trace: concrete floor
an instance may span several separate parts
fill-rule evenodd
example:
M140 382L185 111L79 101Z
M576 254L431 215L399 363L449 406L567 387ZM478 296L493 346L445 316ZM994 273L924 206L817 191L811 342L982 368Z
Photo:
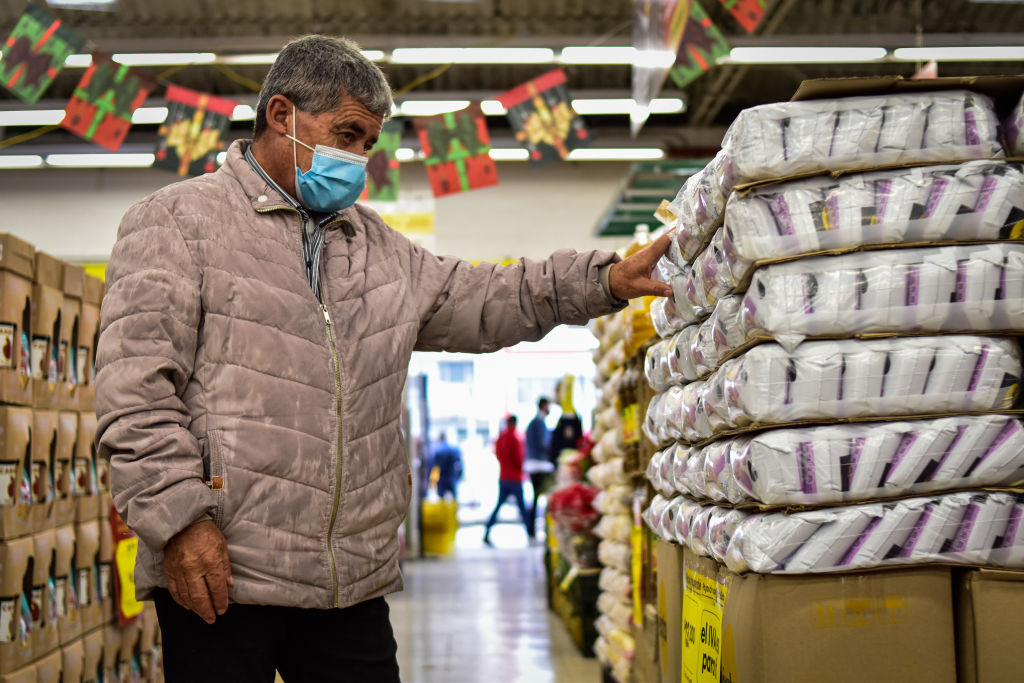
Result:
M527 547L525 532L520 525L498 525L490 534L495 548L482 546L482 526L460 529L454 555L405 563L405 592L388 597L398 650L403 683L600 683L597 660L582 658L559 619L548 611L544 591L543 547Z

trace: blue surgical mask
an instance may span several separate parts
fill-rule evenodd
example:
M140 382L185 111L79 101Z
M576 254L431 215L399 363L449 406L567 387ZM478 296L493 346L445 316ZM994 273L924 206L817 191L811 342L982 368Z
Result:
M298 140L295 136L295 108L293 107L292 135L287 136L293 143L293 156L296 172L295 186L298 200L308 209L321 213L335 213L353 205L365 188L367 157L319 144L314 148ZM296 142L313 151L312 165L309 171L302 173L297 163L297 151Z

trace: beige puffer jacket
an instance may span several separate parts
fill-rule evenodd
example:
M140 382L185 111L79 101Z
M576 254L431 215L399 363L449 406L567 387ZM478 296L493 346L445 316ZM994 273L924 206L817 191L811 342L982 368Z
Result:
M524 340L536 340L559 323L579 324L618 308L600 281L599 270L614 261L613 254L559 252L546 261L503 267L436 257L387 227L374 211L358 205L342 212L326 229L321 276L326 306L321 306L308 284L301 252L301 216L244 161L245 142L235 142L218 172L165 187L131 208L124 217L108 268L108 289L103 305L97 364L98 446L110 460L115 507L142 539L136 568L137 594L147 596L154 586L165 586L161 550L173 535L208 512L227 538L234 583L232 602L324 608L341 607L400 590L397 531L408 507L411 482L400 422L402 391L412 350L485 352Z

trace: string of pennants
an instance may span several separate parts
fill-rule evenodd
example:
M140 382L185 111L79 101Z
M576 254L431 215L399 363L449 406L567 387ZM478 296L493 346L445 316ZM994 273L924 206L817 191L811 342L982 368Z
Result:
M165 84L168 116L160 127L154 166L172 171L183 177L215 171L218 154L225 149L231 116L238 102L159 81L140 71L114 61L109 55L93 50L91 61L69 100L60 127L112 152L120 149L132 125L132 115L155 89ZM412 119L413 126L420 143L434 197L439 197L498 184L497 169L489 154L491 146L484 117L478 104L460 111ZM565 72L557 68L498 96L518 140L527 151L532 164L539 167L567 157L571 151L589 143L585 124L572 107ZM87 44L73 29L41 7L30 3L0 50L0 84L22 101L34 105L62 70L68 56L80 52ZM679 5L689 5L686 25L680 36L677 62L669 73L681 88L712 66L719 55L730 48L696 0L679 0ZM363 200L396 201L400 168L396 156L402 133L402 121L388 121L369 160ZM767 0L719 0L749 32L762 18Z

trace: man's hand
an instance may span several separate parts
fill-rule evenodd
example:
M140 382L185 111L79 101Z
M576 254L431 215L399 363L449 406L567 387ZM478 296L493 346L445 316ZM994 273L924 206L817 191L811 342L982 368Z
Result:
M169 591L176 602L194 612L209 624L214 624L216 616L225 614L228 607L228 588L234 585L231 575L226 540L213 521L200 521L186 528L170 539L164 550L164 566Z
M652 280L651 276L658 261L667 251L671 243L672 233L667 233L650 245L642 249L626 259L612 266L609 272L609 287L613 296L621 300L627 300L644 296L652 296L671 297L674 293L669 285Z

